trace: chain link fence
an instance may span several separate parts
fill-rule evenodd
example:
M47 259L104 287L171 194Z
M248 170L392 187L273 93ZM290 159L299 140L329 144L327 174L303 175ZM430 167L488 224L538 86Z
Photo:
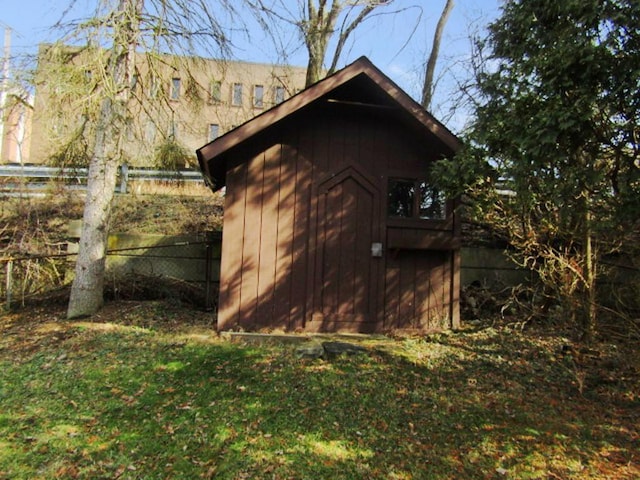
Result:
M192 303L208 310L215 310L219 280L221 241L221 232L210 232L204 235L185 236L141 235L110 235L108 240L107 267L105 290L107 296L118 299L172 298ZM73 276L74 265L77 254L77 243L69 242L66 253L51 255L12 257L0 258L0 299L7 309L27 303L31 300L53 301L59 296L65 298Z

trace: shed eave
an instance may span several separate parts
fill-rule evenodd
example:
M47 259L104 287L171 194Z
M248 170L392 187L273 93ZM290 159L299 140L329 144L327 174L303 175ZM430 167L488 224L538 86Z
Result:
M365 75L371 82L372 88L378 88L398 107L444 145L453 154L461 148L461 142L455 135L423 108L390 79L379 70L365 57L360 57L358 60L330 76L323 79L280 104L264 112L202 147L196 151L201 170L208 184L214 191L224 186L225 174L215 173L225 171L225 165L211 166L217 160L223 161L226 152L248 140L261 132L319 100L337 88L348 83L361 75Z

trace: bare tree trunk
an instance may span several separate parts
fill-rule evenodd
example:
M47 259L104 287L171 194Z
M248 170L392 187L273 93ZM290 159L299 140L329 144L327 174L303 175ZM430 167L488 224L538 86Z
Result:
M102 104L97 131L95 148L89 168L87 191L78 256L76 261L75 272L67 314L68 319L91 315L103 306L103 290L109 219L116 181L118 166L106 144L110 140L105 138L114 133L109 123L113 116L113 106L110 98L106 98Z
M326 0L319 0L316 8L315 1L307 0L306 20L298 23L309 55L306 80L306 88L324 77L323 66L327 51L328 42L336 32L336 23L339 17L343 12L347 12L339 31L336 47L327 73L330 74L335 72L342 51L347 40L355 29L377 8L390 5L394 0L356 0L348 3L343 0L332 0L329 7ZM356 12L358 8L362 8L354 18L349 17L349 12Z
M437 60L439 53L440 45L444 29L451 11L454 6L454 0L447 0L444 8L440 16L434 35L433 43L431 52L429 56L425 70L425 74L422 92L422 99L421 104L427 111L430 107L433 94L433 79Z
M584 279L586 294L583 316L583 339L586 343L590 343L594 338L596 332L597 312L597 289L596 284L595 255L593 247L593 237L591 213L589 209L588 201L585 201L586 205L584 216L585 225L583 253L584 257Z
M107 71L109 83L106 87L96 128L96 140L93 154L90 163L86 199L78 255L67 313L67 318L76 318L92 315L102 307L107 243L111 207L117 176L119 157L120 135L122 134L130 84L129 79L138 35L140 16L144 0L120 0L114 19L114 34L113 45L109 53L107 63Z
M338 16L342 10L343 6L340 0L333 0L328 11L326 9L326 1L320 1L317 9L313 1L309 0L307 4L307 17L306 21L302 23L302 32L309 56L308 61L305 87L312 85L322 78L322 70L323 64L326 54L327 44L335 30L335 24Z

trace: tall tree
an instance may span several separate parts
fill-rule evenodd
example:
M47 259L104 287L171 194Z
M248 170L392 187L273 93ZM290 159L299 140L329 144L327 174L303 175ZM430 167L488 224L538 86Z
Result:
M382 7L391 7L395 0L298 0L296 12L289 8L290 2L279 0L275 2L267 2L263 0L247 0L255 12L265 16L259 19L263 26L273 37L277 37L279 33L273 24L282 22L295 26L301 37L308 54L306 86L311 85L327 75L335 72L346 44L352 34L363 22L377 13L394 14L401 10L382 10ZM332 41L336 44L329 59L327 57L329 46ZM405 6L402 10L409 8Z
M422 91L421 104L425 109L430 110L434 87L434 79L435 69L440 50L440 46L444 30L450 14L454 6L454 0L447 0L438 20L434 34L431 51L426 64Z
M205 0L99 0L93 17L60 25L69 31L62 42L71 42L78 46L79 55L75 56L72 63L96 77L85 103L90 103L90 98L100 98L98 113L85 112L83 125L93 122L92 130L94 137L91 147L87 192L78 255L67 315L70 319L93 314L102 307L107 239L112 201L128 118L131 114L129 101L136 68L135 61L137 49L146 52L148 59L162 54L194 52L199 47L198 53L210 51L212 45L220 49L226 48L228 40L218 21L210 2ZM148 63L147 68L153 71L153 65Z
M636 0L512 0L504 4L501 17L491 25L486 45L492 52L477 81L479 95L474 122L467 138L467 151L454 163L440 163L440 176L450 181L450 186L471 195L477 216L502 232L514 246L522 265L535 271L543 282L548 297L562 300L564 318L576 318L586 340L594 335L597 317L597 280L601 256L617 248L640 227L640 142L640 12Z
M67 313L69 319L94 313L102 306L106 245L111 205L116 182L118 165L118 146L120 134L124 129L133 64L140 28L143 0L121 0L110 17L113 35L112 45L108 54L103 87L105 95L102 101L95 130L96 134L94 148L89 167L87 190L79 250Z

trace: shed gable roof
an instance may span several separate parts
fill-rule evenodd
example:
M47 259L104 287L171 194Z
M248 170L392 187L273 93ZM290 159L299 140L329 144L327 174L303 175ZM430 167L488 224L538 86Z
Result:
M348 102L355 105L387 107L401 116L402 120L417 127L438 142L452 155L462 146L458 138L370 62L364 55L348 66L302 91L284 102L257 116L202 147L196 151L200 167L208 184L215 190L224 186L226 174L226 162L223 155L233 148L244 143L261 132L319 101L329 101Z

